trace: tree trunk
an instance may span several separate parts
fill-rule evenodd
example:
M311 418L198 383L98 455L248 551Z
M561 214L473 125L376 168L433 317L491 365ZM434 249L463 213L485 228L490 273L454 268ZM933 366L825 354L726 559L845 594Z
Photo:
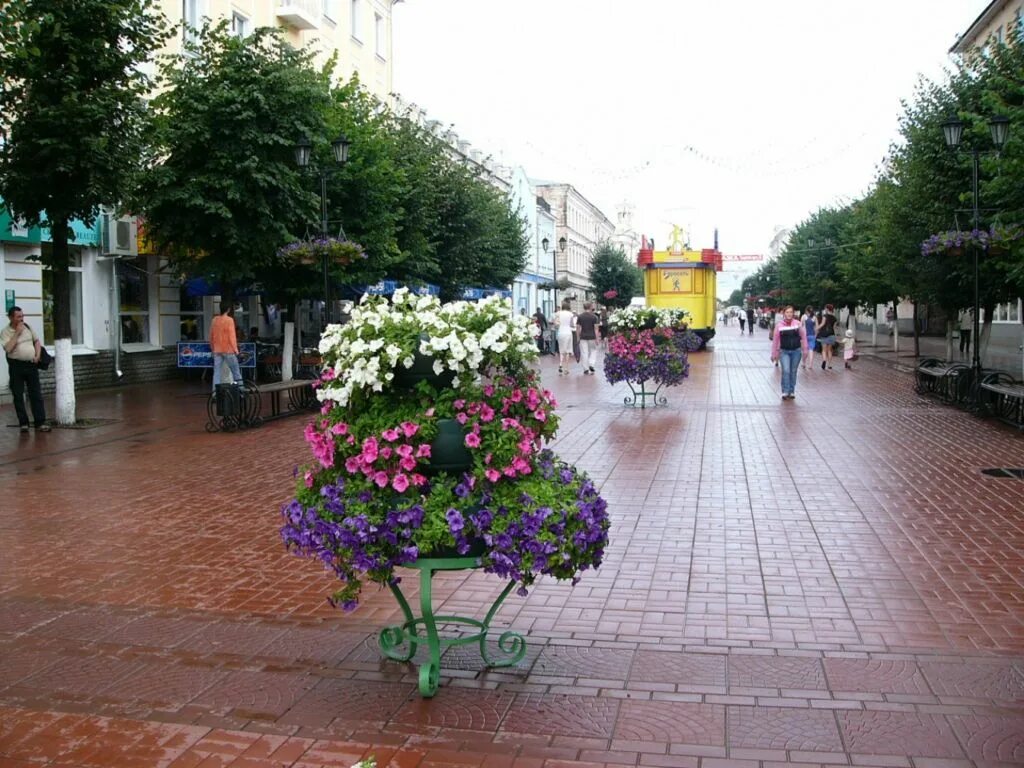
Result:
M945 338L946 342L945 355L945 360L950 363L953 359L953 321L948 319L946 320L946 331Z
M919 307L918 303L915 299L912 303L913 309L913 327L914 349L914 357L920 357L920 340L919 317Z
M899 336L898 315L899 299L897 296L893 301L893 326L892 330L893 340L893 347L895 355L898 359L899 351Z
M996 306L994 302L986 301L982 308L984 313L984 322L981 328L981 339L975 342L981 344L978 348L980 361L983 369L985 366L985 358L987 354L992 331L992 323L995 313Z
M877 347L877 305L875 305L875 310L872 314L872 327L871 344L872 348Z
M293 300L288 303L287 315L288 319L283 325L283 335L284 333L282 352L282 381L291 381L293 377L292 373L295 345L295 341L296 325L294 321L297 316L298 301Z
M75 421L76 402L73 369L71 329L71 317L68 232L68 218L50 220L52 247L51 272L52 276L55 360L54 367L56 388L55 395L56 407L55 419L59 425L73 425Z

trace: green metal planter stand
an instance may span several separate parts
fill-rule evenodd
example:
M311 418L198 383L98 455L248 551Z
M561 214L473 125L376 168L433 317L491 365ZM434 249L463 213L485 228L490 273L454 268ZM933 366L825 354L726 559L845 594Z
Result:
M633 396L624 397L624 404L635 407L639 404L640 409L645 409L648 397L653 401L653 407L660 405L665 407L668 403L667 398L663 395L659 394L662 387L660 383L653 392L646 390L646 379L636 384L633 381L625 380Z
M509 582L491 606L483 620L451 615L435 615L432 606L432 579L434 572L473 569L481 566L479 557L446 557L441 558L421 558L408 566L420 570L420 617L414 616L408 602L397 584L389 585L406 619L405 624L385 627L379 634L378 643L383 654L393 660L406 662L414 658L419 643L425 643L429 650L429 659L419 666L419 689L422 696L428 698L436 693L439 683L440 657L443 650L451 646L468 644L478 642L481 656L486 666L501 667L514 665L525 656L526 642L522 635L510 630L500 634L496 645L505 658L492 658L486 645L491 621L516 582ZM478 632L456 637L444 637L438 635L438 624L454 624L477 628Z

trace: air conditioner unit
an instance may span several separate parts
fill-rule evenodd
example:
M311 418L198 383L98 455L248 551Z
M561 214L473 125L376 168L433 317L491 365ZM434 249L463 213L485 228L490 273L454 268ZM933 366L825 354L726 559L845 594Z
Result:
M138 256L138 225L137 218L133 216L117 217L112 216L106 219L106 224L103 235L103 250L106 255L129 256Z

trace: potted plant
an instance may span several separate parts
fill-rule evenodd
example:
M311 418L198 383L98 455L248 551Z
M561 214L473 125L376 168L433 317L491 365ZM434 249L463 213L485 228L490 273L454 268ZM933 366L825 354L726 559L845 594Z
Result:
M304 431L315 461L301 471L296 497L283 508L282 538L291 552L319 559L342 583L329 601L347 610L356 608L364 581L390 586L406 617L405 625L382 630L379 644L388 657L408 660L419 642L430 646L430 658L421 668L421 692L429 697L436 690L440 651L447 641L439 637L428 601L432 571L479 567L510 581L485 621L457 619L478 629L482 651L495 608L516 584L523 595L539 575L576 581L583 570L599 567L607 541L608 521L605 502L585 475L542 447L557 431L556 403L531 366L537 356L533 323L514 314L507 298L443 304L434 296L416 296L401 288L392 298L364 297L345 326L329 326L319 346L325 365L317 387L321 413ZM423 617L414 617L399 588L398 567L418 568L427 599ZM526 649L521 639L503 644L509 658L484 660L493 665L514 663ZM404 376L418 366L426 372L421 376Z
M1024 228L1017 224L1004 225L994 224L988 229L974 229L967 231L952 230L932 235L921 244L921 251L924 256L945 253L960 256L968 246L976 247L992 252L1006 252L1014 242L1024 237Z
M688 353L700 348L702 342L688 327L686 321L688 314L683 310L627 307L611 314L609 318L610 335L604 360L605 378L611 383L627 382L633 396L623 399L626 404L646 407L646 398L652 398L655 404L667 404L667 399L659 394L662 387L678 385L689 375ZM656 385L652 393L646 389L649 381Z
M336 266L347 266L366 259L368 255L360 244L344 239L327 236L304 240L295 241L286 245L279 249L278 253L282 258L290 259L302 264L313 266L317 266L323 263L325 256L329 264Z

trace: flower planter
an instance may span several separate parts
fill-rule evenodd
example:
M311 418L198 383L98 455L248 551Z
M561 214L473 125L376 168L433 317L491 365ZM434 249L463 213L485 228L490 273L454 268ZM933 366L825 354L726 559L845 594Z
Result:
M444 370L441 374L437 374L434 369L434 360L432 356L422 354L417 350L413 357L413 364L411 368L400 366L395 369L394 386L406 389L413 389L421 382L425 381L437 389L448 389L452 387L455 373L449 370Z
M465 444L465 432L461 424L454 419L441 419L438 423L438 434L431 444L431 458L424 470L425 475L435 475L443 472L454 475L467 471L473 465L473 458Z

